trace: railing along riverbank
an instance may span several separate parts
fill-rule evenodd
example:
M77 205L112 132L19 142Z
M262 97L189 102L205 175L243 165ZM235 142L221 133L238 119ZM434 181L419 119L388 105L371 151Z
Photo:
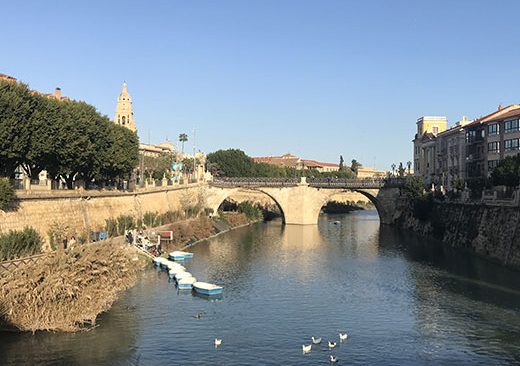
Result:
M9 260L0 262L0 273L5 272L11 272L23 265L26 265L35 262L37 262L42 259L50 255L52 255L52 253L42 253L44 254L40 254L26 257Z

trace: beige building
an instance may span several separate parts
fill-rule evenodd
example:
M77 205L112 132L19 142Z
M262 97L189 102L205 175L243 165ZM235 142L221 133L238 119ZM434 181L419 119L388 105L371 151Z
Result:
M320 162L313 160L303 159L294 155L290 153L288 153L281 156L261 157L253 157L253 160L258 163L264 163L278 166L283 167L293 168L299 170L310 169L314 169L320 172L333 172L339 170L339 165L330 163Z
M4 74L0 73L0 80L4 81L15 82L16 84L17 80L17 79L9 75Z
M118 98L115 115L114 122L129 129L134 132L137 131L134 119L134 115L132 109L132 102L131 97L127 91L127 86L126 82L122 85L122 90Z
M376 168L368 167L363 167L363 166L357 168L357 178L362 179L378 178L382 178L386 177L387 173L387 172L375 169Z
M438 134L445 131L447 127L447 119L443 116L422 116L417 121L417 132L413 141L414 145L414 175L423 177L426 184L434 183L436 171L436 138Z

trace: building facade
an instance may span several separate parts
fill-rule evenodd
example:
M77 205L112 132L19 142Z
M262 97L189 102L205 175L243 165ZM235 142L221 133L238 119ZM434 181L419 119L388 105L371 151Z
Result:
M313 160L303 159L294 155L290 153L288 153L281 156L259 157L253 157L253 160L258 163L264 163L278 166L283 167L293 168L298 170L313 169L317 170L319 172L330 172L339 171L339 165L331 163L320 162Z
M445 117L422 117L417 120L417 132L413 141L414 145L414 174L423 178L426 185L441 185L450 191L456 182L478 180L489 178L493 170L501 160L508 156L514 156L520 152L520 105L514 104L504 108L500 106L497 110L487 115L471 121L464 117L451 128L446 129L447 122Z
M431 184L436 182L436 175L439 169L437 166L439 164L436 157L437 153L436 139L438 135L446 130L447 126L447 119L443 116L423 116L416 121L417 129L413 142L414 146L414 160L413 164L414 168L414 174L423 177L426 184Z

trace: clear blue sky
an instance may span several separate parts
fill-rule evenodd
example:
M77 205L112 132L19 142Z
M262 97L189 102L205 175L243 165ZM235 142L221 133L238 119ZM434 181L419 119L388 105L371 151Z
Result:
M500 104L520 103L520 46L519 1L351 1L315 0L97 1L6 1L2 3L0 72L15 76L39 91L50 92L58 85L71 98L87 101L112 118L122 82L127 81L141 140L155 142L177 139L179 133L186 132L191 137L193 128L197 129L197 147L207 152L236 146L254 157L290 152L308 158L336 163L341 153L347 162L355 158L366 164L388 169L392 162L412 160L412 143L416 119L423 115L446 115L452 124L465 114L472 118L491 112Z

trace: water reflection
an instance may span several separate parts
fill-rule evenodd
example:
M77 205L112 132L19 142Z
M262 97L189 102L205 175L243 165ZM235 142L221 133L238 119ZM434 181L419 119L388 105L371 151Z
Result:
M223 298L210 301L176 289L164 273L151 268L100 322L100 326L91 332L72 335L49 334L25 335L0 334L0 364L60 364L99 365L128 364L155 365L246 365L305 365L328 364L326 348L318 349L303 357L300 345L309 341L311 335L334 339L340 331L349 331L349 341L333 350L343 364L408 365L435 364L503 364L520 362L520 307L519 274L467 254L447 249L442 245L385 227L380 227L376 212L358 212L340 216L321 216L319 226L284 226L279 222L260 224L230 232L193 247L195 258L185 266L200 280L224 285ZM223 338L223 345L216 350L212 344L215 337ZM205 313L200 319L192 317L199 312Z

